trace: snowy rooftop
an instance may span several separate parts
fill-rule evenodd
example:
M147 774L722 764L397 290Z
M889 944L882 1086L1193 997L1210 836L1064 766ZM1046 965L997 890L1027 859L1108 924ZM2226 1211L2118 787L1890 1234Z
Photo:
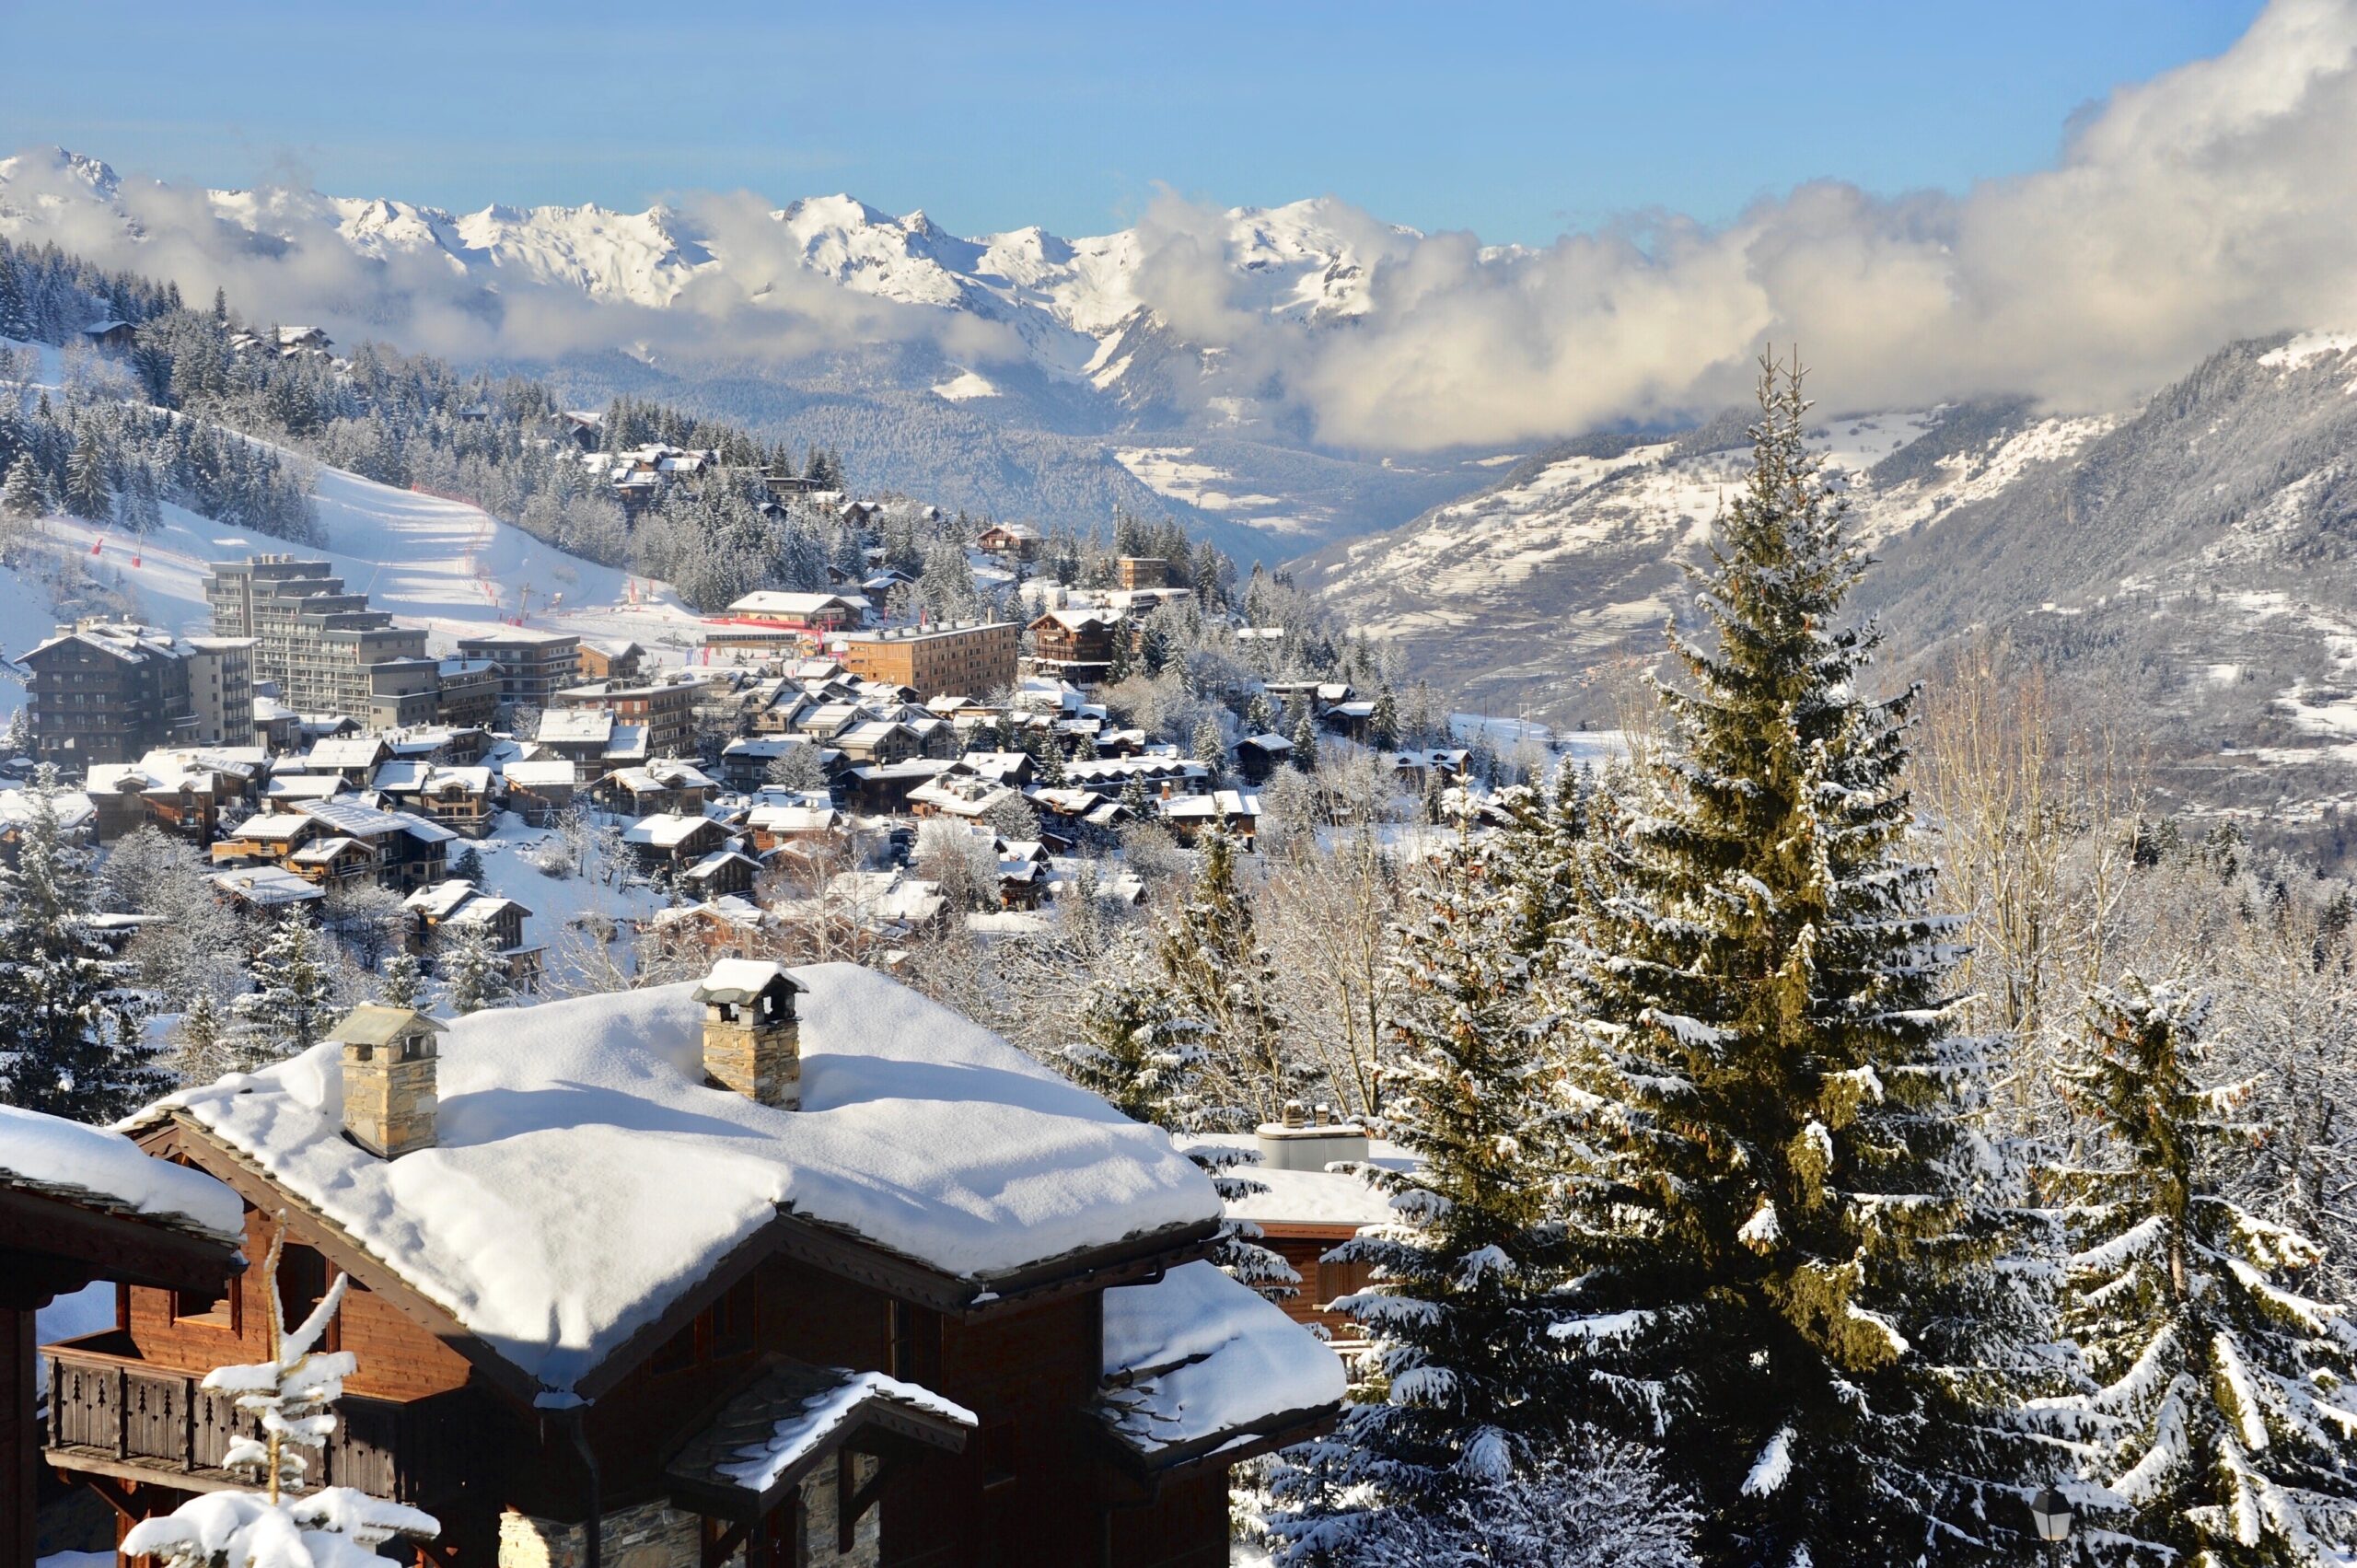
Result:
M1341 1359L1280 1308L1204 1260L1172 1269L1159 1283L1109 1289L1103 1306L1104 1417L1122 1441L1144 1457L1190 1458L1189 1447L1233 1433L1227 1443L1242 1444L1287 1415L1295 1417L1341 1403L1347 1388Z
M325 890L315 883L282 867L267 865L218 873L210 878L214 886L224 893L256 906L272 907L323 900Z
M218 1238L238 1242L243 1236L243 1205L233 1191L204 1173L149 1156L121 1133L0 1104L0 1185L30 1188L109 1211L146 1216Z
M270 1069L174 1095L135 1119L143 1125L176 1109L246 1156L551 1391L566 1391L783 1211L852 1234L975 1285L1085 1249L1194 1226L1220 1214L1210 1182L1158 1131L1132 1121L965 1018L868 970L836 963L799 970L803 1109L785 1111L705 1085L700 1047L704 1011L683 984L482 1012L453 1021L440 1047L438 1144L387 1163L341 1136L341 1056L325 1043Z
M1267 1187L1268 1191L1228 1202L1228 1214L1267 1225L1363 1225L1392 1222L1396 1217L1384 1196L1358 1176L1335 1171L1279 1169L1262 1163L1239 1166L1233 1174ZM1368 1147L1368 1163L1399 1171L1411 1169L1415 1161L1406 1149L1395 1144L1375 1139ZM1181 1140L1181 1147L1210 1146L1255 1152L1260 1147L1253 1134L1210 1134Z

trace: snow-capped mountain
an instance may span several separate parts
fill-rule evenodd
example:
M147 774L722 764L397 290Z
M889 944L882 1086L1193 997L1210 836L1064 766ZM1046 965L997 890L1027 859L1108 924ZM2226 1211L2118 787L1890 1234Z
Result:
M2035 647L2115 725L2123 755L2149 756L2173 805L2250 811L2337 842L2340 812L2357 805L2349 765L2357 760L2357 333L2316 333L2230 345L2141 407L2101 417L2049 418L2016 401L1823 418L1814 441L1850 495L1857 528L1880 560L1862 584L1862 600L1921 671L1967 636L1995 633ZM1329 547L1295 567L1298 581L1329 596L1343 617L1403 648L1411 665L1490 713L1610 722L1614 661L1657 656L1664 624L1691 613L1683 576L1748 461L1740 418L1733 415L1672 440L1596 439L1524 459L1481 493L1440 505L1399 529Z
M748 197L697 195L634 213L585 206L491 207L461 215L387 197L354 198L291 189L189 192L123 178L98 160L62 151L0 160L0 235L51 239L124 267L202 256L243 308L469 359L543 366L584 402L615 391L652 392L845 449L864 482L908 487L978 510L1100 524L1115 506L1176 512L1242 554L1275 561L1332 538L1398 523L1488 477L1460 457L1386 462L1383 454L1321 452L1271 381L1216 340L1222 321L1270 319L1315 331L1366 310L1371 276L1391 246L1414 238L1322 200L1225 214L1210 321L1182 324L1147 303L1159 263L1142 228L1069 239L1033 226L971 238L950 234L920 211L895 217L844 194L770 205Z

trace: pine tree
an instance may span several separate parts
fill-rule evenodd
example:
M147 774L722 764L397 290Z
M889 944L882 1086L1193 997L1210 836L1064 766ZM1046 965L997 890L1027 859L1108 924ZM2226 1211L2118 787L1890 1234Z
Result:
M1375 1351L1370 1388L1343 1411L1335 1434L1297 1449L1272 1486L1285 1511L1272 1525L1291 1562L1353 1561L1353 1544L1382 1531L1389 1509L1437 1514L1469 1494L1538 1465L1569 1438L1579 1408L1579 1371L1556 1335L1574 1260L1560 1219L1559 1108L1538 1042L1544 1025L1530 991L1527 960L1496 939L1504 889L1483 855L1460 843L1398 933L1397 965L1405 986L1395 1021L1387 1121L1415 1161L1408 1171L1367 1166L1359 1173L1386 1194L1399 1217L1332 1249L1329 1260L1371 1265L1375 1283L1335 1305L1364 1328Z
M112 489L108 477L105 455L95 432L86 427L77 438L68 459L65 482L65 502L73 515L89 521L103 522L111 517Z
M1399 710L1396 697L1387 679L1379 689L1372 705L1367 732L1370 744L1380 749L1395 749L1399 743L1400 732Z
M1711 1521L1706 1557L1773 1565L1892 1562L1991 1549L2027 1521L2014 1498L1984 1499L1968 1476L2006 1481L2018 1471L1978 1405L2027 1304L2014 1274L1992 1267L2013 1239L2003 1171L1972 1123L1984 1092L1983 1044L1953 1036L1947 991L1955 922L1925 912L1934 874L1910 859L1903 725L1914 694L1875 702L1862 691L1876 638L1835 621L1865 562L1806 443L1800 372L1763 362L1750 481L1719 522L1698 601L1717 633L1713 648L1672 635L1689 685L1660 688L1670 733L1647 800L1617 837L1583 910L1559 1006L1581 1021L1567 1061L1573 1142L1585 1156L1570 1196L1583 1272L1563 1332L1587 1365L1599 1414L1662 1442Z
M237 999L233 1055L239 1069L250 1071L308 1050L320 1038L332 1001L332 984L319 933L310 914L297 907L282 913L261 941L250 966L254 990Z
M1279 985L1267 950L1260 945L1249 900L1237 883L1234 838L1214 823L1202 836L1194 876L1185 900L1157 932L1155 946L1157 983L1166 993L1170 1016L1184 1022L1204 1044L1207 1086L1221 1100L1207 1111L1207 1125L1228 1128L1275 1120L1300 1073L1283 1050L1284 1025Z
M0 336L22 342L30 342L34 334L33 322L13 258L0 255Z
M24 794L26 807L12 864L0 860L0 1102L78 1121L103 1122L126 1115L170 1086L136 1026L126 968L90 935L89 918L98 906L89 853L70 840L57 818L57 800L63 793L54 764L42 763Z
M29 519L41 516L47 507L42 478L31 454L20 453L7 470L5 482L0 482L0 512L13 517Z
M395 951L384 965L377 990L377 1001L390 1006L415 1007L424 988L423 968L418 958L405 947Z
M347 1279L340 1272L316 1307L292 1330L285 1324L277 1275L284 1242L284 1224L263 1263L261 1294L269 1312L268 1362L215 1368L203 1378L203 1388L233 1395L238 1407L253 1418L262 1435L237 1435L226 1447L225 1468L253 1474L262 1492L218 1491L199 1495L169 1513L142 1521L125 1537L124 1551L158 1559L168 1568L369 1568L385 1561L377 1549L400 1537L429 1541L440 1532L439 1521L418 1510L343 1486L308 1491L311 1467L304 1454L322 1452L335 1427L334 1403L357 1368L354 1353L317 1349L346 1295Z
M1169 991L1159 985L1133 943L1107 957L1102 976L1091 986L1078 1021L1079 1039L1064 1047L1062 1062L1069 1075L1131 1118L1182 1135L1202 1133L1210 1120L1200 1079L1210 1054L1202 1043L1200 1025L1175 1013ZM1225 1216L1211 1260L1232 1276L1274 1300L1295 1295L1300 1277L1281 1255L1260 1244L1264 1232L1252 1221ZM1207 1174L1223 1202L1231 1203L1268 1192L1267 1185L1236 1173L1236 1167L1258 1159L1255 1152L1197 1143L1184 1152Z
M2082 1444L2103 1491L2086 1501L2092 1520L2142 1546L2116 1557L2212 1563L2218 1568L2340 1562L2357 1533L2357 1390L2350 1388L2357 1344L2349 1307L2297 1295L2285 1279L2323 1260L2321 1245L2240 1207L2224 1191L2260 1131L2230 1119L2251 1085L2202 1087L2190 1074L2200 1057L2201 1008L2186 992L2129 977L2096 995L2079 1060L2064 1068L2065 1094L2104 1131L2106 1159L2049 1173L2073 1225L2063 1324L2097 1386L2074 1397L2039 1402Z
M1223 730L1215 715L1206 713L1196 725L1191 735L1190 749L1194 757L1209 766L1214 783L1224 771L1227 761L1227 751Z
M1297 700L1298 710L1290 738L1293 745L1292 762L1306 772L1316 772L1318 757L1318 729L1314 710L1314 700L1306 694Z
M452 877L468 882L477 887L482 885L485 873L482 858L478 849L470 843L450 865L449 873Z
M199 989L190 1000L172 1033L177 1074L184 1084L212 1083L226 1069L231 1032L209 990Z
M450 1006L461 1016L505 1005L514 994L505 959L485 925L468 924L447 930L438 966L447 985Z

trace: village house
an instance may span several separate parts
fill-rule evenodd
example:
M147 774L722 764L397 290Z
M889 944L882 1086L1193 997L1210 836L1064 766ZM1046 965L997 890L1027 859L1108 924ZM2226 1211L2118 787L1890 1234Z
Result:
M479 839L488 836L496 813L492 770L482 766L447 766L428 761L395 759L379 766L370 786L395 807L435 822L465 837Z
M870 970L720 961L703 981L438 1020L367 1005L299 1061L170 1097L126 1124L144 1150L225 1180L246 1204L245 1250L259 1257L285 1216L280 1294L298 1308L349 1275L335 1345L357 1357L325 1460L328 1476L432 1511L443 1524L436 1562L704 1568L754 1541L765 1564L1120 1563L1125 1568L1218 1568L1227 1561L1227 1469L1329 1423L1344 1393L1341 1364L1284 1313L1202 1260L1223 1214L1208 1179L1156 1130L1135 1124L975 1026ZM227 1408L194 1385L213 1365L261 1359L267 1317L250 1275L217 1295L134 1285L110 1329L52 1346L46 1462L144 1516L219 1481ZM531 1267L483 1242L488 1224L532 1237Z
M458 836L449 829L408 812L380 810L350 797L339 797L304 803L293 809L263 811L225 833L211 847L215 865L233 867L273 863L322 888L349 885L366 879L401 893L445 877L448 843Z
M845 631L865 624L870 608L864 597L826 593L761 590L744 595L727 606L726 616L735 620L812 633Z
M503 764L501 770L504 806L532 827L550 827L558 815L573 807L578 778L574 761L559 757L542 760L513 760Z
M1028 525L993 523L980 533L976 540L976 549L1008 561L1028 562L1036 559L1041 539L1037 529Z
M191 1295L217 1295L244 1264L242 1205L233 1191L203 1173L152 1159L116 1132L0 1105L0 1568L35 1568L40 1542L40 1501L48 1478L42 1451L47 1434L38 1416L46 1393L34 1353L37 1314L52 1301L100 1281Z
M568 709L601 709L612 714L618 724L644 726L650 757L679 756L693 749L696 707L709 683L704 678L684 671L653 680L607 680L566 688L554 694L554 706Z
M1385 1224L1394 1218L1384 1193L1355 1174L1328 1168L1343 1161L1399 1172L1413 1168L1413 1156L1398 1144L1370 1138L1363 1127L1338 1120L1327 1105L1308 1106L1288 1101L1278 1122L1262 1124L1251 1134L1205 1134L1184 1141L1186 1144L1256 1154L1251 1180L1266 1190L1232 1200L1226 1204L1230 1217L1260 1226L1263 1244L1283 1256L1301 1278L1298 1292L1279 1304L1294 1320L1323 1329L1347 1359L1364 1346L1364 1330L1354 1319L1331 1308L1331 1302L1363 1289L1370 1276L1366 1263L1327 1260L1326 1254L1366 1226Z
M585 639L577 649L578 673L586 679L593 681L625 681L636 679L641 676L645 651L638 643L625 639Z
M1258 784L1266 782L1280 767L1291 762L1294 750L1293 741L1282 735L1268 733L1246 737L1237 742L1234 749L1238 769L1248 782Z
M671 758L610 772L593 787L593 796L609 808L635 817L671 812L701 814L719 792L719 784L692 764Z
M258 865L215 873L208 878L217 898L239 912L250 916L273 918L292 908L322 902L326 894L320 886L276 865Z
M524 923L534 912L515 900L483 891L464 879L451 878L416 889L401 906L409 923L404 946L421 958L435 958L442 940L463 932L482 931L503 958L509 981L526 993L537 989L543 950L525 942Z
M756 861L733 848L712 851L686 866L679 875L683 890L691 897L704 900L750 894L761 866Z
M1164 803L1161 814L1179 843L1192 847L1215 821L1248 851L1253 847L1260 810L1257 795L1221 788L1203 795L1176 797Z
M724 824L714 819L698 814L665 813L641 818L623 831L623 842L636 852L640 862L651 869L683 870L711 854L733 847L733 837Z
M1097 609L1054 609L1042 613L1027 626L1033 650L1026 663L1025 673L1070 682L1078 687L1091 687L1104 680L1110 669L1116 638L1130 635L1124 616L1120 611Z
M785 756L807 749L815 753L824 768L832 771L842 754L818 746L811 740L790 735L737 738L725 746L719 765L722 780L731 789L749 794L766 784L770 768Z
M587 784L603 775L606 770L606 759L614 743L617 726L613 714L602 708L543 709L534 735L534 743L543 755L563 758L573 764L577 783Z

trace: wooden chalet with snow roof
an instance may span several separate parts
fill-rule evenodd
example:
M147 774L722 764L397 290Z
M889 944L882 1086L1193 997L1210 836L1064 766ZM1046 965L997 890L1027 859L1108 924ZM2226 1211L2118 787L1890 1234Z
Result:
M210 1172L243 1199L247 1251L259 1256L283 1213L287 1242L277 1287L299 1309L344 1272L352 1282L331 1345L357 1356L319 1479L417 1504L444 1526L418 1557L441 1568L718 1568L825 1564L1219 1568L1227 1562L1227 1468L1329 1422L1344 1392L1341 1363L1283 1312L1204 1262L1222 1213L1208 1179L1159 1130L1137 1124L971 1023L865 968L729 959L701 981L481 1013L443 1025L400 1008L361 1007L316 1048L264 1070L168 1097L125 1124L146 1155ZM127 1288L113 1328L52 1346L47 1463L151 1515L227 1482L221 1457L241 1417L196 1385L209 1367L263 1355L262 1283L247 1276L224 1290Z

